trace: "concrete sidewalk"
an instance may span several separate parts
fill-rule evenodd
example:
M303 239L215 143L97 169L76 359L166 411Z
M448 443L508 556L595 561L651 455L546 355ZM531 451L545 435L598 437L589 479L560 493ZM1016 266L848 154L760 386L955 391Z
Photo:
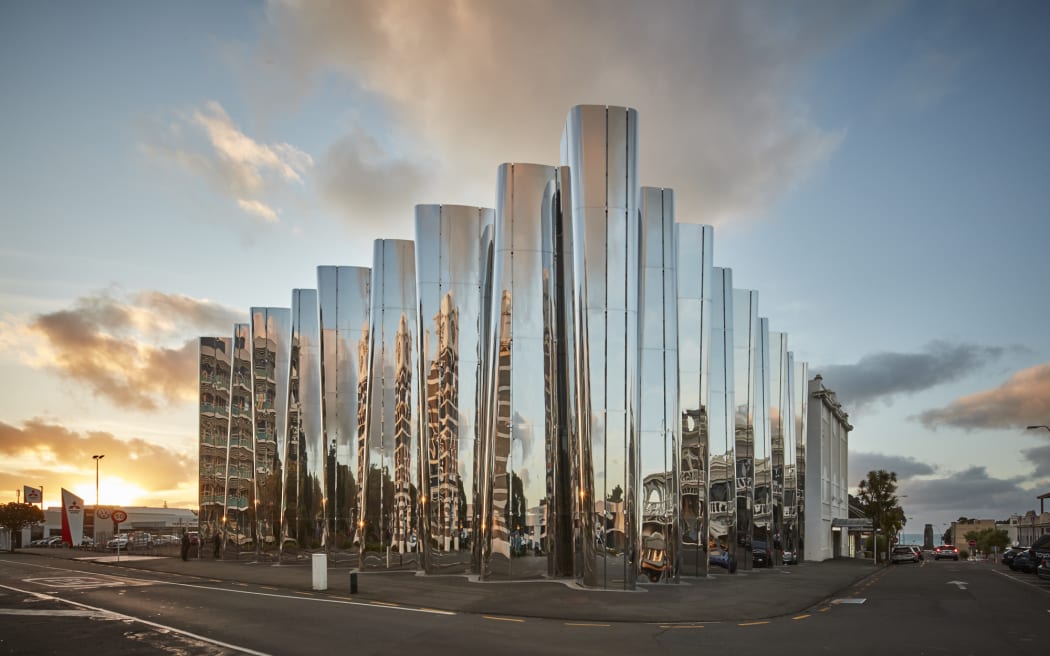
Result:
M355 599L470 613L600 622L657 622L662 623L732 621L748 621L796 614L811 609L837 596L849 596L854 584L880 570L869 561L838 560L726 574L719 570L705 579L683 578L680 584L641 584L635 592L582 589L569 580L548 580L524 582L482 582L464 575L429 576L413 572L363 572L358 575L359 587ZM268 586L294 591L311 591L312 573L310 563L280 564L205 559L184 561L170 557L143 558L123 556L119 564L111 554L61 549L24 549L17 553L52 559L75 559L99 563L132 577L136 571ZM348 596L350 588L350 568L329 566L327 594Z

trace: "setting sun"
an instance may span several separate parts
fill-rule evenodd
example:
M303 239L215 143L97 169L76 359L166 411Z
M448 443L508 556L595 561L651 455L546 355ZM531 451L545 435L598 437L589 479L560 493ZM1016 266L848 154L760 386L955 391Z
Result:
M143 505L141 499L147 495L147 491L133 483L128 482L116 476L112 476L101 479L100 484L98 504L105 506L119 506L126 507ZM94 506L96 502L96 492L93 484L77 485L72 488L74 493L81 497L87 506Z

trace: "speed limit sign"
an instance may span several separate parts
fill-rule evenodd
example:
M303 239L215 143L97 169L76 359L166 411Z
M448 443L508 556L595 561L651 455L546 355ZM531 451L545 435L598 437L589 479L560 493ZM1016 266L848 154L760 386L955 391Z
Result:
M111 517L114 523L118 524L123 522L127 520L128 516L126 512L122 510L116 510L112 512Z

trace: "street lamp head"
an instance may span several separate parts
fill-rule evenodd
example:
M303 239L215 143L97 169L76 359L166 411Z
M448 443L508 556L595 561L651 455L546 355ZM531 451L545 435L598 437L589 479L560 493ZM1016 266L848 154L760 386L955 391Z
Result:
M99 460L105 457L104 453L99 455L92 455L93 459L98 460Z
M1050 426L1046 425L1030 425L1025 428L1028 430L1032 430L1045 429L1049 431L1050 431Z

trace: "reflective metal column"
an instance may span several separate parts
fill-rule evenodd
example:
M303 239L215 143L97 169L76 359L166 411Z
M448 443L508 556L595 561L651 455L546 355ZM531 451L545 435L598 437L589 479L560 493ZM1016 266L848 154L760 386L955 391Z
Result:
M199 389L199 480L199 506L198 523L201 534L210 541L213 535L222 533L225 505L230 407L230 389L232 365L232 339L228 337L200 337L198 355Z
M227 547L231 545L257 544L255 476L254 421L252 386L252 338L249 323L234 324L230 388L230 419L229 424L224 518Z
M638 353L639 236L637 169L637 112L632 109L608 106L576 106L569 112L562 137L562 163L569 167L573 259L573 318L577 341L576 401L579 426L577 460L580 473L579 506L579 552L580 578L585 586L634 589L634 559L637 553L638 513L635 488L639 400Z
M708 417L709 430L708 497L706 517L708 534L705 543L708 562L735 573L737 565L736 555L737 533L736 471L734 338L734 300L731 269L713 267L711 278L711 324L709 396L710 402Z
M681 444L677 459L680 468L679 525L679 571L685 576L704 576L708 573L707 537L709 530L705 523L707 516L709 417L711 410L709 398L713 312L723 310L712 306L712 273L713 229L709 226L690 224L676 224L676 249L678 344L677 355ZM724 334L718 334L717 339L724 340Z
M324 439L328 452L327 512L329 520L330 551L351 553L351 566L359 564L356 558L360 543L359 524L361 520L359 495L363 473L365 434L365 395L368 367L367 357L371 268L364 267L339 266L318 266L317 271L321 334L322 388Z
M555 470L554 459L558 439L555 388L556 326L555 301L554 240L557 194L557 169L548 165L502 164L498 171L489 343L487 349L491 359L485 393L491 414L485 427L486 456L482 500L482 575L488 579L518 579L542 577L553 573L552 545L554 529L550 522Z
M737 488L736 492L737 510L737 561L739 567L746 570L752 568L752 547L754 520L754 425L756 375L759 370L756 361L758 342L758 292L734 289L734 378L736 411L735 415L736 467Z
M640 363L641 393L639 446L639 507L641 511L639 571L653 581L678 581L679 541L679 501L681 493L678 468L679 450L679 352L678 297L676 273L674 190L649 187L641 187L642 278L641 317L642 321ZM698 324L687 328L690 337L701 328ZM691 256L701 259L702 253Z
M795 403L794 354L787 350L784 370L781 377L784 381L784 390L781 422L784 435L784 471L783 542L786 560L791 556L795 563L799 562L798 543L799 536L798 519L798 503L797 444L794 411Z
M286 513L285 534L296 542L286 545L309 551L326 550L328 543L325 490L326 480L326 464L329 454L324 438L322 414L321 345L317 291L313 289L292 289L292 321L289 387L288 463L286 479Z
M808 363L800 361L795 363L792 370L793 382L793 416L796 440L795 449L796 456L797 514L798 537L797 551L800 563L805 557L806 537L806 502L807 480L806 472L807 456L806 450L807 434L808 390Z
M282 542L283 486L287 449L288 380L290 360L290 309L253 307L251 311L252 359L252 390L254 402L255 494L257 533L256 550L280 549Z
M475 451L478 440L479 394L481 390L482 260L482 239L485 228L493 223L493 209L454 205L417 205L415 209L415 258L419 315L421 400L422 406L421 438L424 491L421 544L426 572L468 571L471 563L472 517Z
M767 318L759 318L756 342L753 418L753 444L754 500L752 542L753 561L757 560L760 565L772 566L773 545L772 461L770 431L770 390L769 323Z
M365 542L363 546L362 568L418 568L421 482L418 423L419 380L417 362L417 318L414 243L406 240L375 240L373 261L370 310L369 373L366 404L367 481L363 495Z
M786 464L785 451L787 432L784 422L785 418L790 418L790 406L787 402L787 333L771 331L768 334L768 373L770 441L771 447L772 497L772 541L770 554L774 565L781 565L785 546L785 470Z

